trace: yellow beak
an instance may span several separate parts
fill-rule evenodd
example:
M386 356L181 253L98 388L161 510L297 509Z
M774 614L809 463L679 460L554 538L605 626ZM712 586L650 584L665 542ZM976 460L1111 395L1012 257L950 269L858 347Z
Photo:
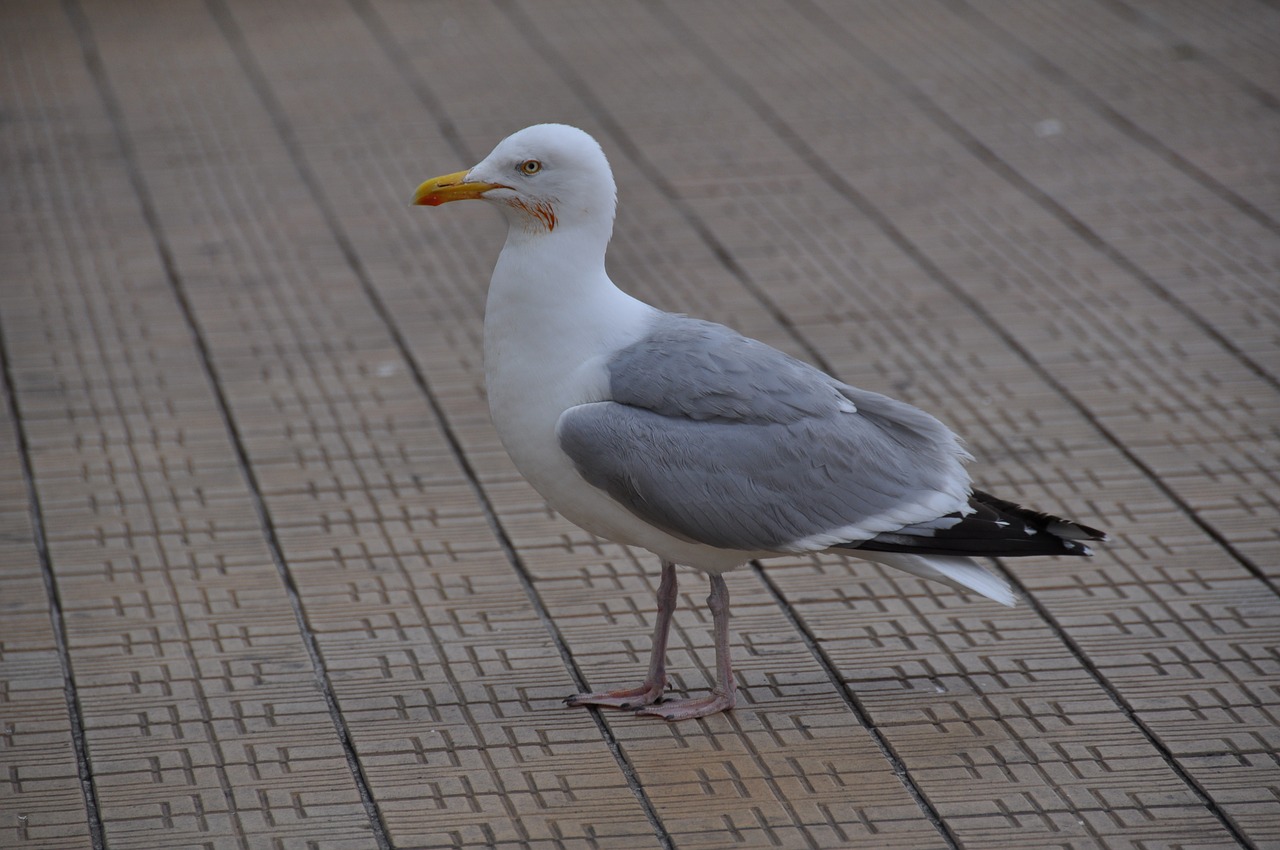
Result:
M416 190L413 201L413 205L426 205L435 206L452 201L470 199L477 199L483 197L484 193L496 188L504 188L499 184L476 182L469 182L465 180L470 170L466 170L430 179L422 183Z

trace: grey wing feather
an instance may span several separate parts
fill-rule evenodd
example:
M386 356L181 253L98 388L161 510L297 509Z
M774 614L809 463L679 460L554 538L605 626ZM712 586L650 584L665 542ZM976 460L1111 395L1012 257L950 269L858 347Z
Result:
M718 325L667 315L647 338L619 353L609 364L613 400L576 406L562 414L557 429L560 444L584 478L642 518L678 536L716 547L754 551L806 551L870 537L962 509L970 487L961 462L967 458L956 437L934 418L904 403L844 385L814 368Z
M620 351L609 361L610 385L614 401L668 415L702 421L788 422L852 407L840 390L845 386L813 367L760 342L747 338L724 326L671 314L663 314L646 337Z

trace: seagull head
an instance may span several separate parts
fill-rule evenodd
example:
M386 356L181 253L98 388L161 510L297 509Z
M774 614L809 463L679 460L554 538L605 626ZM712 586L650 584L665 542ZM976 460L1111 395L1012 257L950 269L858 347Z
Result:
M486 158L472 168L424 181L415 192L413 204L434 206L456 200L481 199L499 204L506 212L513 229L534 234L547 234L586 227L604 228L606 241L611 230L616 207L616 188L610 167L600 145L584 131L562 124L539 124L520 130L500 142Z

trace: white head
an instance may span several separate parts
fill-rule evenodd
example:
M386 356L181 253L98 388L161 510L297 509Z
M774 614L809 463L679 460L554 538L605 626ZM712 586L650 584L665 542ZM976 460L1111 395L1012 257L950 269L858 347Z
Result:
M500 204L508 216L513 233L517 230L533 235L559 233L588 228L602 231L605 242L610 237L616 206L616 187L609 164L600 146L590 135L576 128L559 124L538 124L519 131L501 141L485 159L467 171L441 176L425 182L415 192L414 203L434 206L456 200L481 199Z

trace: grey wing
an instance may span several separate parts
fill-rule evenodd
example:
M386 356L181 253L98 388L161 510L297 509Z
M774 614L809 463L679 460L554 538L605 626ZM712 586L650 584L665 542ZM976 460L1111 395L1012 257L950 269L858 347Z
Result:
M850 409L854 406L842 391L846 387L826 374L767 345L741 335L725 326L671 314L662 314L645 337L616 353L608 363L611 397L616 401L666 415L703 421L784 422Z
M844 385L813 368L719 326L681 318L679 326L660 327L650 337L618 355L610 366L613 400L579 405L564 412L556 428L560 444L584 478L644 519L680 537L717 547L753 551L809 551L863 539L965 509L970 485L961 462L967 458L956 437L938 421L909 405Z

